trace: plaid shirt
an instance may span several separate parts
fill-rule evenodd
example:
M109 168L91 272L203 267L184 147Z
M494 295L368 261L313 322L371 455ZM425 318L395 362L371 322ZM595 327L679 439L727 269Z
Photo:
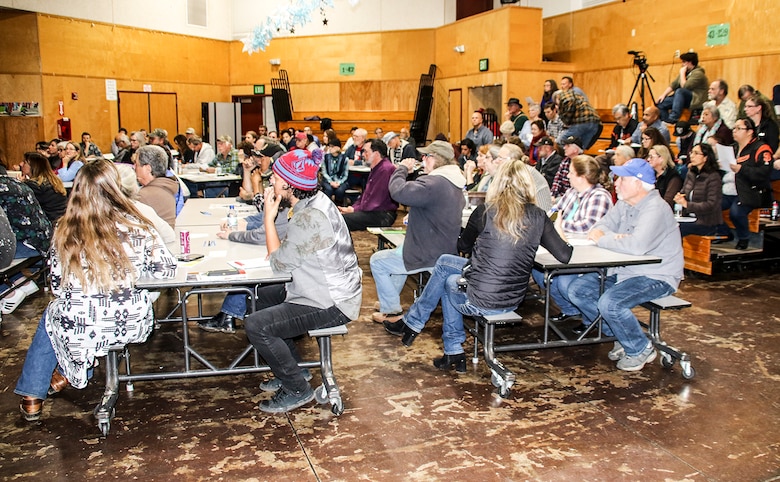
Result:
M564 128L563 122L561 121L560 116L556 116L555 120L548 120L547 125L546 131L548 136L555 140L557 140Z
M600 185L596 185L581 193L571 187L555 206L561 218L563 231L568 234L585 234L590 231L593 225L605 215L612 206L612 198L610 193Z
M570 189L570 183L568 178L568 174L570 170L571 158L566 157L561 163L555 175L551 188L551 194L554 199L563 195Z
M223 156L220 152L209 165L211 167L221 166L223 174L234 174L241 175L243 168L239 168L240 164L238 157L237 151L236 149L232 149L227 156Z
M569 126L577 124L596 122L600 122L600 118L595 110L588 102L585 98L571 90L561 92L558 98L559 102L559 117L565 126Z

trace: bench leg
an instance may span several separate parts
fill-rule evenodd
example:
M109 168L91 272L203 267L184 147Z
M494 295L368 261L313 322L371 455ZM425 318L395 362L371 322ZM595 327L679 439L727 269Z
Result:
M115 413L115 407L118 397L119 380L118 365L118 350L110 350L105 359L106 381L104 392L101 401L96 407L93 412L98 424L98 426L103 436L107 436L110 429L110 425Z
M332 363L331 336L321 336L316 338L319 346L320 360L320 368L322 381L322 385L315 390L315 397L317 402L321 404L330 403L332 404L331 412L337 416L343 413L344 407L339 388L335 379Z
M494 350L494 342L495 324L484 322L485 328L483 342L484 359L491 371L491 382L499 391L499 395L503 398L508 397L510 390L516 379L515 375L509 370L496 358Z
M650 312L649 324L646 326L648 333L655 348L659 350L661 355L661 364L666 368L670 368L674 365L675 361L679 360L683 378L688 379L692 379L695 375L695 371L691 364L691 358L687 353L669 345L662 340L660 333L660 314L661 310L658 308L652 308Z

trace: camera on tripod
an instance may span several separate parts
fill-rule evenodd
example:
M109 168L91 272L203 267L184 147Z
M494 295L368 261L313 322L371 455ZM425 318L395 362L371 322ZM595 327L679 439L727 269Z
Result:
M647 62L647 57L643 51L635 51L634 50L626 52L630 55L634 55L633 64L635 65L643 72L647 70L649 66Z

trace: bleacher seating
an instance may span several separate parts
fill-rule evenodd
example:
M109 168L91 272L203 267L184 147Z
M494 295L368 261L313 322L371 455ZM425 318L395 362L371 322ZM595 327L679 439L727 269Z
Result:
M293 121L279 123L279 129L285 129L290 127L301 129L305 126L310 126L315 133L320 134L319 120L303 120L311 117L328 118L332 119L332 127L336 132L338 137L343 143L349 138L351 127L360 127L366 129L369 134L369 138L373 137L375 128L381 127L385 133L392 131L398 133L403 126L408 129L414 116L414 111L348 111L326 112L293 112Z

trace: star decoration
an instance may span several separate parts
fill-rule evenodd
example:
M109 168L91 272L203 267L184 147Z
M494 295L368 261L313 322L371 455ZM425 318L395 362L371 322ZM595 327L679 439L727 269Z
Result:
M326 18L324 18L323 21L322 20L324 26L327 26L328 24L328 19Z

